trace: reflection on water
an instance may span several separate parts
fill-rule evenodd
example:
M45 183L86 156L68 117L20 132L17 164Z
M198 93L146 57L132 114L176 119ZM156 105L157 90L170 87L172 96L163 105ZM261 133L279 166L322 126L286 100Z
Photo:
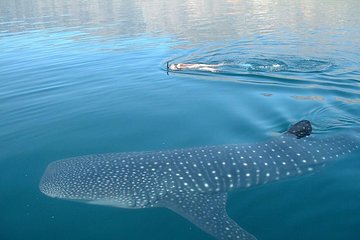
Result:
M300 41L305 38L309 39L313 43L319 43L331 46L333 43L329 39L318 32L329 31L325 33L333 36L341 46L341 39L345 38L354 44L359 43L359 30L356 30L360 19L358 12L359 3L355 0L342 2L334 1L315 1L309 0L288 4L285 0L267 1L198 1L194 0L172 1L155 0L151 1L130 1L124 0L120 1L80 0L73 1L51 0L14 1L10 0L2 0L0 4L0 30L11 32L20 32L26 30L59 27L86 27L86 31L106 37L112 36L141 34L145 32L159 34L174 35L181 39L196 41L211 41L229 39L239 39L243 38L258 42L268 35L272 35L273 44L288 44L280 40L278 33L285 34L294 41ZM310 49L303 45L303 49Z
M26 236L36 240L91 239L211 239L186 221L161 209L133 212L60 202L41 197L37 185L45 166L56 159L96 153L155 150L232 143L244 143L259 142L285 131L290 124L306 118L313 122L315 135L333 134L346 130L350 134L358 134L360 123L360 27L360 0L339 1L317 0L292 1L234 0L174 0L0 0L0 210L0 240L21 240ZM360 177L358 155L301 181L294 181L235 194L229 198L229 214L242 226L262 239L325 239L329 240L360 239L358 228L360 212ZM166 73L166 62L175 63L189 63L220 64L217 72L201 71L179 71Z
M336 97L335 99L344 103L355 104L360 104L360 100L359 98L355 99L351 99L339 97Z
M320 96L293 96L291 97L297 100L306 100L317 101L321 101L321 102L325 100L324 97Z

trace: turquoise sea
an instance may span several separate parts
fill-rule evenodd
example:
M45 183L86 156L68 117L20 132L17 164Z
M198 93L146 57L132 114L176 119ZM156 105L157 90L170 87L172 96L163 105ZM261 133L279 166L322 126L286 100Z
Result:
M264 141L285 131L289 125L302 119L308 119L313 123L315 135L330 135L342 131L352 134L360 134L360 0L310 0L298 1L234 0L184 1L144 0L0 0L0 240L44 239L63 240L128 240L155 240L213 239L185 219L166 209L153 209L133 210L98 206L49 198L41 193L38 186L42 173L50 162L68 157L97 153L157 150L235 143L251 143ZM277 183L231 193L228 202L228 214L241 226L261 240L293 239L360 240L360 154L356 153L331 164L314 174ZM217 72L197 71L167 72L167 62L221 64Z

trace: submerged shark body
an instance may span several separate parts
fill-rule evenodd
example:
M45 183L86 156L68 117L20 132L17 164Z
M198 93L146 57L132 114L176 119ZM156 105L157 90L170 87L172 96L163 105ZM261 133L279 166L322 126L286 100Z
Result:
M344 135L325 138L310 137L311 125L309 121L301 121L293 126L284 134L267 142L248 145L230 145L152 152L101 154L84 156L67 159L54 162L49 165L40 182L40 188L42 192L49 196L58 198L84 201L90 203L126 208L166 207L176 212L189 220L203 230L220 240L231 240L235 239L248 240L256 240L254 236L244 230L226 214L226 206L227 192L234 189L247 188L268 183L287 178L313 172L327 162L360 149L360 139Z

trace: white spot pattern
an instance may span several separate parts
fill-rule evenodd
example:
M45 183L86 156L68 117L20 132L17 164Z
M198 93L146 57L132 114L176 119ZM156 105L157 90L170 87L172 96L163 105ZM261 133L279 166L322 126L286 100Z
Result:
M85 200L96 203L127 208L140 208L156 206L169 196L182 208L187 208L191 204L181 197L191 198L191 196L206 194L221 194L235 188L246 188L282 179L315 171L321 167L327 162L360 149L360 140L343 135L326 138L306 137L299 139L293 136L283 135L263 144L241 145L230 145L156 152L100 154L78 157L57 161L49 165L41 180L40 187L41 191L50 196L67 199ZM230 223L225 222L223 230L229 233L219 232L215 233L223 239L233 239L233 236L240 239L253 239L249 236L245 238L240 234L247 234L238 229L235 231ZM218 222L221 216L213 213L204 225L214 226L213 221ZM200 210L196 218L208 214ZM191 206L198 206L197 202L193 202Z

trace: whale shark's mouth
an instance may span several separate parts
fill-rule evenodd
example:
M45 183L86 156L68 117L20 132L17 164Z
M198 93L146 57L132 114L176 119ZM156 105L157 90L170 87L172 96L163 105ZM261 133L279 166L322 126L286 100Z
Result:
M45 184L40 184L39 187L40 191L47 196L54 198L64 198L60 196L66 196L61 192L61 188L57 187L53 185Z
M120 208L137 208L136 203L136 201L126 201L128 202L114 200L110 199L106 200L106 199L104 200L94 200L86 201L87 203L97 205L108 206Z

